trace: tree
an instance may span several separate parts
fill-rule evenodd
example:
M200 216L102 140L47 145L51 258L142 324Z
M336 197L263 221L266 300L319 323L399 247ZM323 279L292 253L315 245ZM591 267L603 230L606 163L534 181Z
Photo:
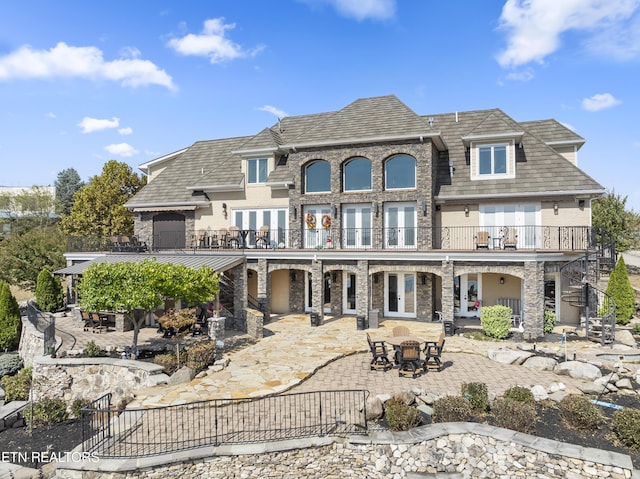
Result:
M616 250L621 251L638 248L640 244L639 231L640 233L640 215L634 211L626 209L627 196L623 197L617 195L613 190L604 196L593 201L592 206L592 222L593 226L603 228L613 234L616 242Z
M63 290L59 279L55 278L48 269L44 268L38 276L35 293L37 304L41 311L52 312L59 310L63 305Z
M11 234L19 234L32 228L37 227L45 227L56 223L59 218L54 214L54 197L51 191L45 187L37 186L24 189L18 193L12 193L8 192L0 193L0 211L4 215L3 223L9 223Z
M55 225L45 228L37 228L31 229L21 234L14 234L0 243L0 277L10 283L34 292L40 271L46 268L51 271L65 266L66 262L64 255L66 248L65 237Z
M132 350L136 352L139 330L146 316L163 304L166 297L184 301L188 304L203 303L211 300L219 293L218 274L206 266L196 269L180 264L161 263L151 259L138 262L104 263L95 263L85 270L78 286L79 305L89 311L105 310L110 311L125 311L129 313L134 327Z
M61 226L64 232L69 235L80 235L84 236L93 235L105 237L114 234L133 234L133 216L124 206L125 202L144 186L146 179L139 176L125 163L110 160L104 166L101 174L90 179L89 183L75 193L73 204L68 215L63 216Z
M67 215L70 213L74 200L74 194L84 186L77 171L73 168L68 168L58 173L55 183L56 213L63 215Z
M17 302L15 298L11 293L9 286L5 281L0 281L0 350L15 350L19 344L21 329L20 310Z
M606 291L606 294L610 296L614 301L616 306L616 321L618 324L625 325L629 323L635 310L635 296L634 291L629 279L628 274L624 260L621 256L610 276Z

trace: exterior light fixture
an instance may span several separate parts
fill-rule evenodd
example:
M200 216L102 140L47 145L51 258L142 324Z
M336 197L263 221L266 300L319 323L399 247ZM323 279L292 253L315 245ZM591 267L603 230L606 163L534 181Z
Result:
M337 205L334 205L333 208L333 217L336 218L337 218L338 214L338 209Z
M228 215L227 205L226 203L222 203L222 208L223 214L225 219L227 219Z
M290 273L290 278L292 282L295 282L296 280L296 272L293 270L291 270Z
M585 200L584 199L580 199L579 201L578 199L578 204L581 209L584 208L585 204Z
M504 277L500 277L500 284L504 284L505 283L505 279Z
M379 280L379 276L377 272L373 277L375 285L376 284L378 284Z
M297 219L297 208L295 205L293 208L293 214L294 220Z
M422 204L422 208L423 216L426 216L427 214L427 203L426 199L423 199Z
M379 204L377 201L373 203L373 208L375 212L375 216L378 217L379 215Z
M467 205L465 205L464 209L465 217L469 217L469 206Z
M554 203L553 205L554 215L558 215L559 206L558 203Z
M423 273L421 276L421 283L422 285L426 285L426 274Z

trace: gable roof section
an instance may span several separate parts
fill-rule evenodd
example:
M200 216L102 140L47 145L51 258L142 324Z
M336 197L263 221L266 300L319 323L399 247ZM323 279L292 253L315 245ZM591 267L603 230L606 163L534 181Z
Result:
M508 117L500 110L496 110L491 112L467 134L462 137L464 143L468 146L471 141L478 140L488 140L494 138L514 138L518 144L522 139L523 131L514 121L507 121Z
M549 145L574 144L579 148L585 143L584 138L577 134L554 119L545 120L521 122L521 125L530 133Z

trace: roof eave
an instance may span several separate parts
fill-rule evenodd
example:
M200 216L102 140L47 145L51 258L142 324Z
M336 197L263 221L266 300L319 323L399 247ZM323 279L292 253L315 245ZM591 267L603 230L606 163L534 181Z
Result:
M152 160L141 164L138 167L141 171L148 172L149 167L158 165L159 164L181 154L189 148L185 148L174 152Z
M231 151L231 155L232 154L238 155L244 158L253 158L271 155L280 149L276 147L270 147L268 148L262 148L239 150L235 150Z
M391 142L405 140L418 139L421 141L428 139L432 140L438 149L442 151L447 150L448 147L440 132L422 132L400 135L394 135L371 137L365 137L349 138L338 140L331 140L312 142L305 142L286 144L280 146L281 150L295 150L299 148L308 148L330 146L336 146L353 144L368 143Z
M601 196L607 191L603 188L602 189L580 190L569 191L565 190L553 191L525 192L510 193L494 194L477 194L477 193L465 195L438 195L433 198L437 203L444 203L447 201L453 201L477 199L493 199L531 197L569 196L584 197L590 197Z
M516 143L521 142L524 135L523 131L515 132L507 132L490 134L474 135L470 135L462 136L461 138L466 146L469 146L471 142L475 141L488 140L492 140L506 138L511 138L515 139Z

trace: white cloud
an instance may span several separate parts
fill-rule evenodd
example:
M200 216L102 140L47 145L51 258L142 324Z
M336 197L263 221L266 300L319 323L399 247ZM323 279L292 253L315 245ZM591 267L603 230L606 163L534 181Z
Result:
M265 105L265 106L258 108L258 110L263 111L270 113L274 115L278 118L280 119L285 117L288 116L287 113L274 107L269 105Z
M216 18L206 20L201 34L188 34L180 38L173 38L168 42L168 46L183 55L191 55L208 57L213 64L244 57L253 56L263 49L263 47L258 47L253 50L246 50L226 37L226 31L235 28L235 24L224 24L224 18Z
M595 35L612 29L618 31L640 6L640 0L506 0L500 19L500 28L508 32L507 48L497 56L498 61L502 67L514 67L532 62L542 63L546 56L556 51L560 46L560 35L570 30L576 30Z
M83 129L81 133L89 133L106 129L115 128L119 127L119 119L114 116L111 120L105 119L99 119L88 117L84 117L78 125Z
M526 82L530 81L534 78L534 74L532 69L528 68L522 71L514 72L510 72L506 77L507 80Z
M105 61L102 51L95 47L75 47L62 42L48 50L35 50L27 45L23 46L11 53L0 58L0 80L20 79L24 78L45 79L62 77L69 78L78 77L92 80L103 79L120 82L122 86L133 87L145 86L153 84L163 86L169 89L175 89L171 76L150 61L124 57L110 61ZM131 56L131 50L127 50L127 54Z
M332 6L342 15L348 17L352 17L360 21L367 19L382 20L394 18L396 10L396 0L315 0L316 3L326 3ZM313 3L314 0L307 0L307 3Z
M622 102L609 93L604 93L602 94L596 94L588 98L582 99L582 106L585 110L594 112L613 107L621 103Z
M56 119L57 117L57 115L56 114L52 112L48 112L45 116L52 119Z
M123 157L131 157L138 154L140 152L130 145L126 143L121 143L117 144L111 144L105 147L106 151L113 155L117 155Z
M131 127L127 127L118 129L119 134L124 136L129 135L133 133L133 131Z

